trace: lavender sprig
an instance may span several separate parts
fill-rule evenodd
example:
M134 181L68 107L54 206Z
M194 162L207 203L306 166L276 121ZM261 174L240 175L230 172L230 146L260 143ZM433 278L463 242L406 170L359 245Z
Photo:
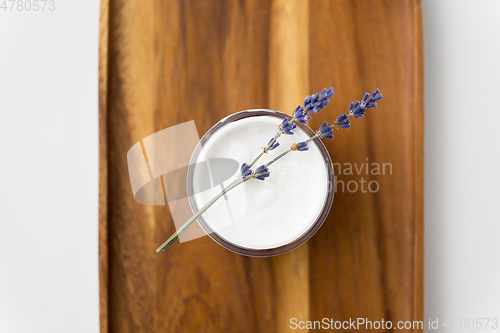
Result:
M329 98L333 96L333 88L324 89L322 93L306 97L304 101L304 107L299 106L295 109L291 121L285 118L279 126L279 130L275 137L270 140L267 146L263 148L263 152L249 165L247 163L243 163L240 169L241 175L203 207L184 224L155 251L158 252L163 251L176 241L181 234L202 214L216 202L221 197L235 187L252 178L262 180L264 180L271 175L268 167L292 151L305 151L309 150L308 143L316 138L333 139L333 128L351 128L351 123L349 117L359 118L364 116L367 108L373 108L377 106L377 101L383 98L378 88L370 94L366 93L363 97L361 102L357 101L349 105L349 113L340 115L331 126L328 122L324 122L313 136L303 142L299 142L292 144L290 148L273 159L266 164L259 167L254 172L250 169L260 157L265 153L279 146L277 140L281 134L293 135L293 130L296 127L295 122L305 123L312 118L308 113L316 113L322 110L329 102Z
M341 128L351 128L351 123L349 117L351 116L356 117L354 113L350 112L349 114L343 114L338 117L332 125L328 125L328 122L324 122L317 131L314 136L311 137L304 142L300 142L292 144L291 148L281 154L274 159L267 163L266 166L269 166L284 156L292 151L304 151L308 150L308 143L316 138L329 139L334 139L333 130L334 127ZM376 101L382 99L382 94L378 95L381 91L377 89L368 97L366 97L369 93L365 93L363 100L365 102L358 104L364 106L360 107L363 109L377 107ZM307 97L305 102L309 100ZM351 103L350 109L353 104ZM364 110L363 113L364 116Z
M324 89L321 93L317 93L310 96L307 96L304 101L304 107L307 112L311 113L315 113L319 112L327 106L329 102L329 98L331 98L334 94L333 87L328 88L330 89Z
M263 151L250 163L250 168L261 158L263 154L277 147L271 148L279 141L277 141L282 134L293 135L293 131L296 127L295 122L306 124L311 118L311 113L317 113L324 109L328 104L330 99L334 94L333 87L329 87L331 88L325 89L320 93L305 97L303 106L297 106L293 112L291 119L285 118L279 126L277 134L271 139L266 147L263 147Z
M325 121L320 127L313 138L318 137L325 139L333 139L333 128L351 128L351 122L349 117L359 118L364 116L366 109L371 108L377 107L377 102L384 97L380 94L380 90L378 88L370 94L366 92L363 97L361 102L357 101L349 105L349 114L341 114L335 121L332 125L328 125Z
M378 88L370 94L366 92L363 97L361 102L357 101L350 104L349 109L349 116L353 116L356 118L363 117L367 108L373 108L377 106L377 101L383 98L382 94L378 95L381 92Z
M241 171L241 175L240 179L244 179L250 175L252 174L252 170L251 170L249 165L247 163L243 163L240 170Z

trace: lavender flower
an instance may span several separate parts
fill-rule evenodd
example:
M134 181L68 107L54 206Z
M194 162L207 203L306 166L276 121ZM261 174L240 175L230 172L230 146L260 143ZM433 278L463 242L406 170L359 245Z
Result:
M304 107L305 111L311 113L315 113L320 112L323 108L327 106L329 102L329 98L331 98L334 94L333 87L328 88L330 89L325 89L320 93L313 94L312 96L307 96L304 100Z
M366 92L363 97L361 102L357 101L355 103L351 103L349 107L350 114L356 118L363 117L367 108L373 108L377 106L377 101L383 98L382 94L378 95L381 92L378 88L370 94Z
M325 139L333 139L334 135L333 134L333 130L331 126L330 125L329 127L327 122L324 122L320 127L317 133L318 136Z
M250 167L247 163L243 163L241 167L241 179L243 179L247 177L252 174L252 169L251 171Z
M346 114L345 113L341 115L340 115L334 123L334 126L341 128L349 128L351 127L351 123L350 120Z
M300 142L292 144L291 149L293 151L305 151L309 150L309 149L306 142Z
M307 111L301 106L299 105L294 111L293 116L296 120L297 121L303 124L306 124L307 121L311 119L311 117Z
M288 118L285 118L280 125L280 127L279 127L282 133L290 135L291 135L295 134L291 131L296 128L296 124L294 123L289 122Z
M270 176L270 173L268 169L265 165L261 165L261 166L257 168L253 174L253 177L260 180L266 180L264 179Z
M279 146L280 145L278 141L277 142L275 138L272 138L268 143L266 147L269 146L269 148L265 149L266 152L272 150L273 150ZM269 145L273 140L275 141L270 147Z

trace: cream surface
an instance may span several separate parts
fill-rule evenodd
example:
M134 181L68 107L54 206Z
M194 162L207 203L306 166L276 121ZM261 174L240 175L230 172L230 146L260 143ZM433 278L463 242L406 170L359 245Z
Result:
M208 225L224 239L238 246L251 249L267 249L279 247L297 239L311 228L324 206L328 189L328 177L327 170L319 149L314 143L309 143L309 151L290 153L269 167L271 176L264 181L252 179L235 188L214 204L203 216ZM260 152L262 147L275 135L280 119L268 116L258 116L239 120L226 125L215 133L204 146L196 162L209 161L210 158L233 158L240 165L244 162L250 163ZM306 140L309 136L299 128L295 128L295 135L282 135L279 140L280 146L262 157L252 169L266 163L290 147L292 143ZM202 207L222 190L219 185L206 191L193 195L198 207ZM193 178L194 188L201 179L202 172L195 167ZM239 171L224 183L225 187L238 176ZM212 169L211 174L219 172Z

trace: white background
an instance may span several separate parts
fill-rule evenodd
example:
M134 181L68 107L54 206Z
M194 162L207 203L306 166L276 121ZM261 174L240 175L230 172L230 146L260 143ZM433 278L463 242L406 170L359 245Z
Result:
M97 86L99 1L95 0L68 1L56 0L56 9L52 12L46 7L44 12L5 12L0 8L0 193L0 333L48 333L99 332L98 294L98 232L97 228L98 206L98 94Z
M0 332L47 333L98 332L97 183L98 176L97 107L98 26L99 0L59 1L54 12L22 13L0 11L0 135L1 149L0 172ZM425 206L425 319L439 317L441 323L447 318L500 317L500 196L498 190L500 186L500 110L498 99L500 92L500 0L423 0L425 48Z
M499 102L500 92L500 0L423 0L425 70L425 317L462 318L500 317L500 106ZM484 330L468 330L472 332L480 332Z

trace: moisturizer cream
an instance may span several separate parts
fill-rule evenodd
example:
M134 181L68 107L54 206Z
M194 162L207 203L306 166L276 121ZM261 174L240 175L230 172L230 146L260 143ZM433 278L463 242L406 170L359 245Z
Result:
M271 175L263 181L252 179L240 185L227 193L202 215L202 227L212 235L232 245L230 249L239 248L253 250L265 250L279 248L296 242L312 229L315 224L322 223L331 205L333 198L333 172L328 154L319 141L310 141L309 150L303 152L293 151L269 167ZM225 119L209 131L202 140L203 144L194 154L191 163L193 168L188 185L188 192L194 193L190 199L192 207L195 212L239 176L239 169L230 171L234 173L221 185L215 186L208 190L196 193L197 184L205 182L206 173L196 166L207 162L211 177L229 172L222 164L211 165L209 160L220 158L234 159L240 165L245 162L250 164L277 131L283 115L273 111L251 111L238 112L236 119ZM286 150L294 143L307 140L312 133L306 134L306 128L297 127L294 131L294 135L282 135L278 140L280 146L261 157L252 168L253 170L266 163Z

